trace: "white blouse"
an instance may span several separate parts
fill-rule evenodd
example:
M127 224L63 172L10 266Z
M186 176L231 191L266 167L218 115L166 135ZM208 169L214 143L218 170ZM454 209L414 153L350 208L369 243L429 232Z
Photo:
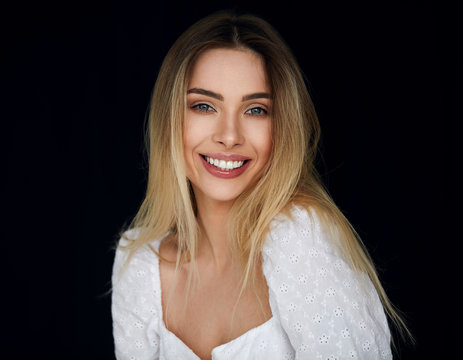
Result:
M273 316L268 321L225 344L215 347L212 351L212 360L239 359L321 359L325 360L344 359L392 359L389 328L384 312L374 286L365 276L362 281L338 254L323 232L315 213L296 206L292 210L292 219L279 214L272 222L263 250L263 270L269 289L269 301ZM119 273L128 253L117 249L113 271L112 316L116 358L120 360L160 359L165 360L199 360L198 356L174 334L165 327L162 316L161 293L158 258L146 245L134 255L126 271L119 277ZM163 238L151 242L157 252ZM136 230L130 230L127 234L129 238L136 236ZM121 239L121 244L125 244L125 240Z

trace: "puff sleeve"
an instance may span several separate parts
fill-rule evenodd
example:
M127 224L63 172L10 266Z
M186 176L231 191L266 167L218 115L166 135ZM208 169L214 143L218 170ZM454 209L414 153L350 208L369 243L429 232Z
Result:
M264 265L263 269L268 283L270 300L272 311L276 312L296 354L295 359L392 359L389 328L380 300L372 283L366 276L359 277L337 253L334 247L323 232L314 210L309 212L299 207L293 207L292 212L292 219L280 215L272 223L263 249Z
M154 273L152 255L144 248L140 249L132 258L126 270L121 272L122 267L126 259L128 252L118 249L116 253L113 267L112 282L113 287L111 308L113 321L113 332L115 348L115 355L118 360L150 360L159 358L159 329L156 328L158 315L155 304L157 299L155 286L153 285ZM120 239L120 245L126 245L125 239Z

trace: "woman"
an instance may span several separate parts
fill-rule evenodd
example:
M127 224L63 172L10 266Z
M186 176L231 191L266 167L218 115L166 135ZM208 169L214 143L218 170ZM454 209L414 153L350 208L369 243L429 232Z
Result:
M117 359L227 359L391 359L390 335L385 312L394 323L401 325L401 320L393 309L377 277L372 263L355 232L324 190L313 166L319 134L319 124L299 68L290 51L275 30L261 18L222 12L210 16L193 25L176 41L163 62L153 93L149 118L149 178L146 196L128 231L122 233L114 264L112 308Z

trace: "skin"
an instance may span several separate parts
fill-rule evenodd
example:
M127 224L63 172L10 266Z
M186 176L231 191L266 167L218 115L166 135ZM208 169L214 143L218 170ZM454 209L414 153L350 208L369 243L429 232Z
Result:
M248 50L224 49L212 49L203 53L195 63L188 87L186 117L184 123L184 154L188 178L192 184L198 208L198 220L203 234L199 242L197 261L200 277L200 284L191 294L186 314L182 312L186 293L186 281L189 268L187 263L181 268L179 279L169 306L168 320L169 330L173 332L202 359L210 359L212 349L237 337L268 320L272 316L268 300L268 289L264 275L260 273L257 280L256 292L263 301L264 315L254 294L245 293L236 310L234 326L230 329L231 316L240 288L240 270L229 248L226 233L226 224L231 205L240 194L258 181L268 164L272 143L271 100L270 91L263 62L259 56ZM230 179L217 178L206 170L200 155L206 153L244 155L250 162L241 176ZM167 304L167 297L173 281L174 265L160 262L163 307ZM160 254L170 260L176 260L176 250L173 239L167 239L161 243Z

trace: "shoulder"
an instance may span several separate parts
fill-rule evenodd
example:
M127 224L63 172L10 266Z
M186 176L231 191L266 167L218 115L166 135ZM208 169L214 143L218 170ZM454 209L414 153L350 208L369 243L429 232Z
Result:
M343 255L336 244L337 240L330 237L318 215L314 210L295 206L291 210L289 215L280 215L272 222L263 251L264 263L264 270L270 290L270 296L275 310L297 353L303 358L303 354L310 351L325 358L342 358L353 356L369 359L390 358L389 341L390 337L386 318L374 286L366 275L355 271L344 259Z
M152 259L154 254L153 249L157 250L161 241L165 236L153 239L153 240L139 246L135 246L140 237L141 232L140 228L126 230L119 239L115 254L114 267L113 271L121 269L128 259L133 268L138 266L136 265L142 265L147 262L152 264Z
M141 321L146 321L154 316L157 316L160 293L157 261L157 257L152 248L157 249L158 243L162 239L156 239L150 243L139 247L130 257L130 246L132 241L136 241L140 235L140 229L133 229L125 232L119 241L114 260L112 279L112 307L113 317L119 322L124 323L124 319L128 319L132 316L136 317ZM149 299L154 301L147 301Z
M319 293L325 295L336 292L342 293L345 299L349 299L353 302L360 302L367 301L370 295L377 299L376 291L367 275L355 270L346 259L338 244L343 240L332 237L336 232L327 231L325 224L321 221L319 216L314 209L308 209L298 206L292 206L289 215L278 215L271 224L263 250L264 264L264 270L269 277L277 282L286 282L293 285L296 293L299 285L310 285L312 289L318 289Z
M316 211L310 208L308 209L294 205L287 214L278 214L271 223L263 249L264 263L264 269L268 274L273 273L287 272L291 276L296 276L302 278L316 274L322 275L336 268L343 267L342 255L329 237L327 232L321 222L319 216Z
M336 257L341 255L335 242L328 235L327 230L321 221L320 217L314 209L310 208L307 209L301 206L293 205L287 214L279 214L271 221L264 248L264 253L280 252L292 257L294 260L309 255L316 256L322 253L329 254Z
M153 278L155 279L157 267L157 257L153 250L158 250L162 237L142 245L137 248L132 248L140 235L142 229L136 228L125 231L123 235L119 240L114 259L112 278L113 291L127 291L128 286L133 290L139 290L148 289L153 286Z
M111 309L113 321L113 333L115 344L115 351L117 359L126 359L130 358L147 359L156 358L159 348L158 343L160 304L160 291L157 273L158 269L156 254L151 250L150 246L156 249L157 244L162 239L157 239L148 244L141 246L135 251L130 249L132 242L137 240L140 234L139 229L133 229L125 232L119 241L115 256L112 279L112 302ZM134 251L130 258L130 251Z

